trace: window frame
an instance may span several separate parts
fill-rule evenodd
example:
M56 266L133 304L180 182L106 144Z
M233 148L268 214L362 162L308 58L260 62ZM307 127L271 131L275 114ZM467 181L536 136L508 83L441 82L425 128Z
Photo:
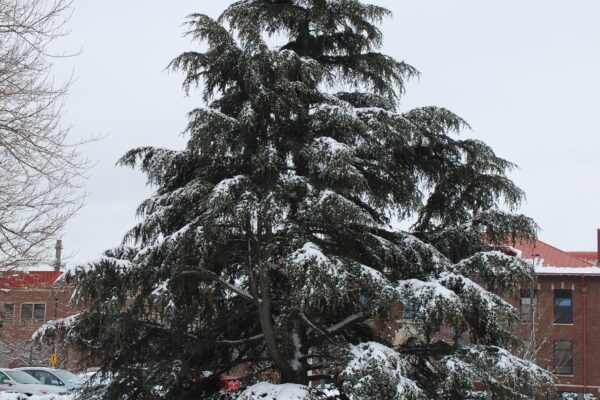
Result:
M32 325L43 323L46 321L47 313L47 303L35 302L25 302L20 304L20 312L19 316L20 324L23 325L29 324ZM23 319L23 307L28 305L32 306L31 307L31 317L27 319ZM44 313L41 319L36 319L36 306L43 306Z
M554 289L553 294L553 324L573 324L573 290L569 289ZM563 305L557 304L560 300L559 299L565 300L568 298L569 302L570 303L568 307ZM568 308L568 312L564 311ZM561 298L560 294L564 295ZM563 317L566 315L568 318Z
M406 319L410 320L415 319L418 317L420 308L418 304L416 302L412 301L407 301L402 304L401 317L402 319Z
M45 385L56 386L65 386L65 383L52 372L38 369L25 369L23 370L41 382ZM45 379L41 379L45 375L49 379L50 383Z
M555 340L553 344L553 373L556 375L569 376L573 375L573 340ZM562 356L560 360L557 353L560 351L564 353L568 351L568 358L566 358L564 361ZM559 344L569 344L569 349L559 349L557 348ZM564 364L566 360L567 365L565 366ZM557 365L562 363L563 365Z
M521 288L519 292L520 297L519 302L520 321L526 323L531 323L535 318L535 311L537 307L538 296L537 289L533 288ZM528 299L528 304L524 303L524 299Z
M0 303L0 324L3 325L12 325L14 324L15 316L15 303ZM7 320L6 315L7 317L6 310L6 306L12 306L12 310L10 315L10 319Z

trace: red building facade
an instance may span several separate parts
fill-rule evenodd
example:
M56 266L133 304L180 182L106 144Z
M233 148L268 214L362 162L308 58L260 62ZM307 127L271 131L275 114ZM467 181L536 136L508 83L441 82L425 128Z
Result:
M538 397L555 399L562 392L577 393L582 400L584 393L590 393L600 400L600 269L598 261L598 252L566 252L540 241L533 243L521 243L515 247L515 255L530 261L534 265L537 276L537 283L532 288L526 287L521 288L518 298L511 299L512 304L521 310L521 322L517 328L517 333L525 342L525 355L536 361L538 365L552 372L556 378L556 393L538 394Z
M57 353L59 367L73 364L69 360L69 352L59 344L43 347L31 341L32 334L47 321L72 315L77 311L69 303L71 293L69 289L55 283L63 273L52 266L23 270L13 270L0 273L0 367L12 367L26 365L40 365L47 366L51 352Z

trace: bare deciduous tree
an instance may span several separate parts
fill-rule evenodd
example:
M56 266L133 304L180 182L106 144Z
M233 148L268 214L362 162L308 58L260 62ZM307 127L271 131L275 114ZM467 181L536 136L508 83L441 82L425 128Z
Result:
M64 34L63 28L71 0L0 0L0 270L26 264L43 262L49 259L53 242L59 235L66 222L83 203L79 185L81 175L87 163L81 159L77 144L69 143L67 136L68 130L63 127L60 120L63 102L69 82L56 86L50 71L52 56L48 50L51 43Z
M19 366L28 366L32 365L37 366L44 366L48 365L49 353L48 346L43 347L43 346L26 339L18 339L11 336L3 335L0 338L0 359L12 367Z

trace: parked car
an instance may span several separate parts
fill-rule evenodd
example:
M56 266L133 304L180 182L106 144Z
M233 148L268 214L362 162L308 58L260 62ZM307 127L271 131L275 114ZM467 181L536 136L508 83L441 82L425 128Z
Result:
M222 375L218 376L214 376L208 371L203 371L200 375L192 379L192 383L202 386L211 386L216 384L218 389L227 391L228 392L234 392L240 389L241 385L240 381L237 377L233 377Z
M241 385L241 384L240 380L236 377L225 376L221 376L220 378L220 382L221 388L228 392L234 392L240 389Z
M86 382L100 371L100 367L91 367L93 368L89 368L82 372L78 374L79 379L85 382Z
M0 392L11 392L24 394L28 396L35 395L58 394L62 394L66 392L66 388L42 384L32 376L23 371L14 369L0 368Z
M65 370L43 367L22 367L17 369L25 372L37 379L43 384L62 387L66 389L72 389L79 388L86 382L78 376L70 372Z

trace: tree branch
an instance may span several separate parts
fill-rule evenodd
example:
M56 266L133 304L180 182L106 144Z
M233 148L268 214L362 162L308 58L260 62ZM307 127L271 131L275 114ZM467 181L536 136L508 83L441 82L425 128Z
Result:
M185 271L180 274L183 275L197 275L201 277L205 277L210 279L228 289L232 291L238 295L242 298L250 302L255 305L258 305L258 300L252 296L247 292L239 288L234 285L227 282L218 277L216 274L211 271L205 270L199 271Z
M331 335L336 333L342 330L355 323L361 322L367 319L367 318L364 312L360 312L349 316L343 320L333 325L326 329L326 332Z
M262 339L264 339L264 334L259 334L251 337L233 340L229 340L225 339L216 341L217 344L232 345L240 345L252 342L258 341Z

